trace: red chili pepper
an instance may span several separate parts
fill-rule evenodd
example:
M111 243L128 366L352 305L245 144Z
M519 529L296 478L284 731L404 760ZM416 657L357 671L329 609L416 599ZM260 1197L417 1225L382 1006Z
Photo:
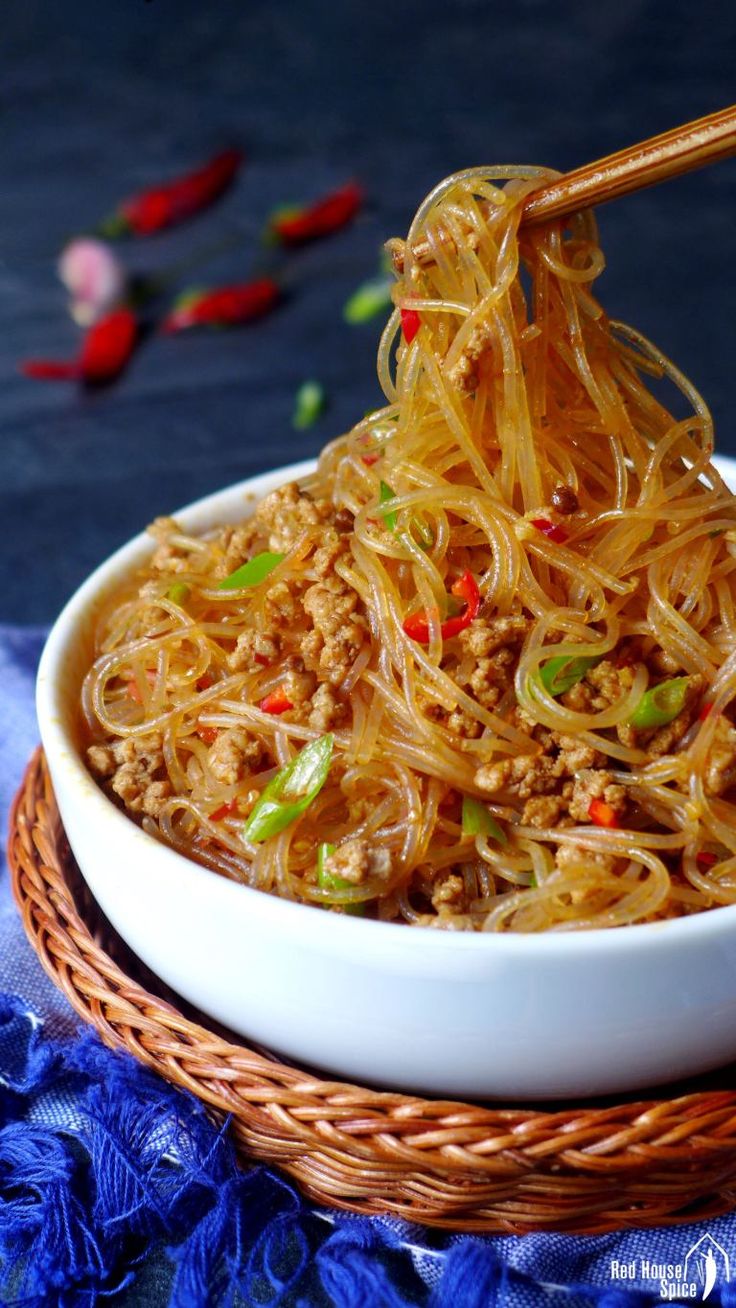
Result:
M254 661L260 665L266 667L270 666L270 662L267 656L259 653L254 653Z
M264 712L274 715L279 715L293 708L293 704L288 698L284 690L283 686L278 686L261 700L258 707Z
M234 813L237 809L237 797L220 806L219 808L209 815L211 821L217 822Z
M216 155L200 168L173 181L145 191L123 202L115 213L101 224L99 230L101 235L112 238L130 234L141 236L152 234L194 215L214 202L227 188L234 178L243 159L242 151L230 149Z
M608 828L619 828L619 822L618 817L613 807L600 798L594 798L591 802L588 809L588 814L592 822L601 827Z
M555 543L564 543L568 538L568 533L562 525L554 524L546 518L532 519L530 524Z
M709 851L700 851L696 856L696 863L699 868L706 869L713 867L718 861L717 855Z
M214 727L205 725L198 725L196 729L196 733L201 740L208 746L212 745L218 737L218 729Z
M270 310L278 300L280 292L277 284L270 278L262 278L246 284L228 286L195 294L183 295L162 323L161 332L174 333L197 325L224 326L237 325L261 316Z
M128 696L138 704L142 703L141 693L137 679L133 676L128 683L127 692ZM145 676L150 688L154 685L156 677L156 672L152 669L145 669Z
M270 225L271 230L285 246L296 246L333 233L347 225L354 217L362 204L363 192L357 184L351 182L329 194L312 205L285 215L272 217Z
M370 454L362 455L361 458L363 463L367 466L373 466L381 458L381 452L378 452Z
M401 308L400 312L403 336L407 344L411 344L417 334L421 325L421 321L419 313L413 309Z
M709 716L713 708L713 702L705 701L702 706L698 718L699 721L705 721Z
M211 673L207 672L200 677L196 682L196 686L199 691L205 691L214 685L214 678Z
M78 380L93 385L111 381L121 373L133 352L138 338L138 325L134 314L128 309L118 309L101 319L88 330L84 337L78 360L72 361L29 360L20 364L20 370L24 375L40 380Z
M481 596L475 579L470 571L466 571L451 587L451 593L465 600L464 611L441 622L440 631L443 639L450 639L469 626L478 614ZM411 638L422 644L428 644L430 636L427 610L408 616L403 624L403 630Z

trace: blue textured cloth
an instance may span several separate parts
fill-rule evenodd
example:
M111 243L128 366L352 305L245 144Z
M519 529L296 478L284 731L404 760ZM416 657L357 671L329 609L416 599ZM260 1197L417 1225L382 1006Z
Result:
M707 1301L736 1308L736 1216L681 1227L588 1237L545 1234L488 1238L449 1236L387 1218L365 1219L313 1209L283 1177L263 1167L239 1170L225 1132L217 1131L196 1099L174 1090L127 1055L109 1053L90 1032L80 1032L72 1011L46 977L24 937L3 866L0 872L0 1303L31 1308L69 1308L96 1303L162 1305L183 1308L253 1305L287 1308L486 1308L490 1305L529 1308L543 1302L553 1308L635 1308L661 1301L661 1278L667 1279L669 1297L682 1297L685 1286L701 1301L709 1268L715 1283ZM32 698L33 676L42 640L40 631L0 628L0 800L5 814L36 737ZM725 1275L728 1257L735 1264L733 1290Z

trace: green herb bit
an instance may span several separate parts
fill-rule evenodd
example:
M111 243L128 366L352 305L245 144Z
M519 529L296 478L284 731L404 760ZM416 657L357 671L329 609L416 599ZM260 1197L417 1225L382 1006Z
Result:
M308 809L323 787L330 769L335 735L329 733L306 745L287 766L274 776L261 793L243 828L243 839L255 843L259 843L281 832Z
M418 543L421 549L425 551L431 550L435 543L435 533L429 523L419 517L413 517L411 525L413 531L418 538Z
M643 696L629 720L630 725L638 729L644 729L662 726L674 720L684 707L687 696L689 677L683 676L662 682L648 690Z
M371 279L365 282L350 296L343 309L343 317L346 322L352 325L363 324L392 307L391 292L393 278L380 277Z
M464 795L462 805L462 831L464 835L488 835L502 845L506 845L508 841L506 834L490 813L485 805L470 796Z
M336 846L323 841L318 848L317 875L317 882L320 888L328 890L343 890L351 887L351 883L344 878L328 871L325 867L326 860L335 852ZM363 903L356 902L341 905L347 915L364 916L365 908Z
M184 583L179 582L171 586L166 593L166 598L178 605L182 606L190 596L190 587Z
M261 584L282 561L286 557L284 554L265 551L256 555L224 579L218 585L218 589L242 589Z
M323 412L326 402L326 393L323 386L318 381L307 381L300 386L296 394L292 423L293 427L298 430L304 430L312 426Z
M394 499L396 493L385 481L380 480L380 503L385 503ZM397 515L396 511L388 511L382 515L386 527L393 532L396 528L397 522Z
M602 656L581 656L577 657L563 656L556 656L546 661L538 670L539 679L546 690L553 696L557 696L569 690L583 678L586 672L600 661Z

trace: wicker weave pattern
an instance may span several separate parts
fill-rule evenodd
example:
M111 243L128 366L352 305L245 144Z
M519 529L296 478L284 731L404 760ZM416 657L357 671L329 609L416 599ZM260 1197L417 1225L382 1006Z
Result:
M218 1113L231 1113L234 1138L243 1157L278 1164L314 1199L329 1206L367 1213L389 1212L430 1225L486 1232L522 1232L550 1229L591 1232L678 1222L711 1216L736 1206L736 1091L720 1089L614 1105L542 1111L431 1100L325 1081L227 1039L197 1023L134 979L137 961L112 941L128 972L109 955L110 929L79 882L62 830L43 756L40 750L33 756L11 814L9 856L14 891L27 934L46 970L81 1016L92 1023L107 1045L126 1049L172 1082L193 1092Z

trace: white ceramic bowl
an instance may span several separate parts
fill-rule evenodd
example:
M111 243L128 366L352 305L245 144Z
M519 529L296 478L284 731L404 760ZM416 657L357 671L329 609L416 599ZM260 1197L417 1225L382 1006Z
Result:
M736 1057L736 905L688 918L641 926L567 934L488 936L417 929L336 915L278 899L231 882L191 862L146 835L109 800L87 773L75 743L73 720L79 687L90 658L90 624L100 598L151 551L150 538L140 535L103 564L69 601L49 636L39 671L37 705L43 742L64 825L83 874L106 915L135 952L180 994L236 1031L286 1055L347 1078L424 1092L475 1097L549 1098L629 1090L717 1066ZM188 530L202 531L249 513L247 497L258 497L313 466L301 463L216 493L177 514ZM736 464L722 459L721 468L736 486Z

